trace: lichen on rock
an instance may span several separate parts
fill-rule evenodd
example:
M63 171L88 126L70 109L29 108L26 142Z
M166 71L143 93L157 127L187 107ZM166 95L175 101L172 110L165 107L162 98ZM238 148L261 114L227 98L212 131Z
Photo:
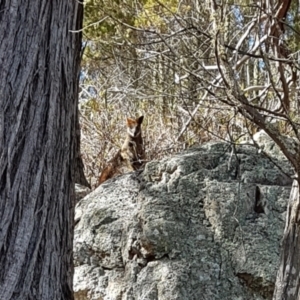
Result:
M271 299L279 260L280 242L284 227L286 205L292 181L289 177L292 173L289 163L281 157L273 157L275 164L252 146L240 145L234 148L226 143L216 142L193 148L160 161L150 161L142 172L125 174L107 181L77 204L74 249L75 277L74 281L75 299L131 300L152 299L166 300L233 299ZM276 167L276 163L281 166L280 170Z

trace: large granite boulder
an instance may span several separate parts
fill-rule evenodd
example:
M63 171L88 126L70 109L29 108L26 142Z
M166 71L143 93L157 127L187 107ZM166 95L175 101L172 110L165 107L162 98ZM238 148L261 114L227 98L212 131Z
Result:
M245 145L234 147L220 142L197 147L163 160L149 162L143 171L120 176L106 182L84 198L77 204L74 249L75 274L74 281L75 299L114 300L183 300L220 299L224 300L271 299L280 257L280 242L283 234L286 206L292 181L289 176L293 174L289 164L282 156L267 158L253 147Z

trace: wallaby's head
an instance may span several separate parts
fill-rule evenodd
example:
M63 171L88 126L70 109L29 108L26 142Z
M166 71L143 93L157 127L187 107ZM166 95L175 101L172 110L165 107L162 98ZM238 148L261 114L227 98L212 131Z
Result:
M134 138L141 134L141 126L144 116L140 116L139 118L135 119L127 118L127 131L130 136Z

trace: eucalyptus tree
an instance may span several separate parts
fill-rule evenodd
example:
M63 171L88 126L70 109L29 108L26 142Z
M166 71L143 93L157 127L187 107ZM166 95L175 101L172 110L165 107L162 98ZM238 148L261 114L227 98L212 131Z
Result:
M79 147L76 142L78 87L81 45L81 37L80 30L82 26L83 8L79 1L49 1L45 0L33 1L26 0L20 1L0 0L0 163L0 299L50 299L73 299L73 258L72 254L74 215L74 178L75 150Z

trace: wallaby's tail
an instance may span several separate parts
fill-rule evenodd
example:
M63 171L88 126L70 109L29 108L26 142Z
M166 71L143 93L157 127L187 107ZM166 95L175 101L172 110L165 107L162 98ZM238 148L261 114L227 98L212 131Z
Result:
M122 162L121 151L119 150L115 156L108 162L108 166L102 170L101 174L98 180L98 185L111 178L118 173L118 169L120 168Z
M114 167L111 165L108 166L104 169L102 171L100 176L98 180L98 185L99 185L105 181L112 177L114 172L113 173Z

